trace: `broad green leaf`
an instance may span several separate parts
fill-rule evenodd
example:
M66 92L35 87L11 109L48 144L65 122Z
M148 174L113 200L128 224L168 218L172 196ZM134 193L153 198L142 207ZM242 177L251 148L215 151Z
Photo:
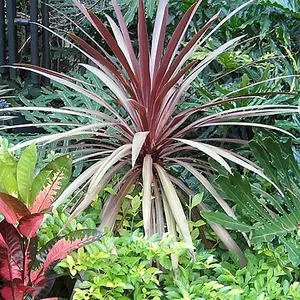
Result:
M255 156L255 158L259 161L260 165L263 169L266 175L271 179L277 184L279 183L277 177L277 172L275 168L269 163L270 159L269 155L265 150L259 143L252 141L249 144L252 152Z
M30 204L30 198L33 180L34 180L35 169L37 161L37 152L36 145L32 144L26 148L21 155L17 165L17 182L18 186L19 194L21 198L26 204Z
M236 230L242 232L248 232L251 230L251 226L250 226L231 217L221 212L206 211L202 211L201 214L205 219L211 222L213 222L222 226L228 229Z
M14 175L17 171L17 164L16 162L8 151L5 145L3 143L0 148L0 160L6 164L8 166L9 166L13 174L14 172Z
M7 193L17 198L18 196L18 188L16 178L12 170L12 168L1 161L0 162L0 191L3 192Z

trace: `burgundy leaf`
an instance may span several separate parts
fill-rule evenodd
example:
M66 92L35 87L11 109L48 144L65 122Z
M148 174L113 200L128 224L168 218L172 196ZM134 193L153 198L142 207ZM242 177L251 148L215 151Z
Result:
M7 222L11 224L15 224L18 223L21 218L25 216L31 214L25 205L25 204L16 198L10 195L2 193L0 193L0 212L5 218Z
M140 62L140 69L141 83L144 88L142 90L143 97L142 102L147 108L149 105L150 90L151 85L150 80L150 65L149 67L150 58L148 38L147 28L146 25L147 25L145 16L145 12L143 2L143 0L139 0L138 15L138 38L139 42Z
M106 28L102 22L93 12L89 11L89 14L91 18L96 26L97 31L99 32L111 49L124 67L130 78L135 86L137 87L138 79L135 75L131 69L129 64L125 56L115 40L108 30Z
M138 74L138 64L134 51L132 44L126 24L121 11L120 7L117 2L117 0L112 0L111 2L114 8L118 21L119 25L125 41L133 66L135 73Z
M172 57L178 46L178 43L180 43L182 36L186 30L190 20L200 3L198 0L197 2L192 5L181 20L177 26L170 40L166 50L160 67L158 71L158 73L155 79L154 88L154 90L157 90L170 63Z
M97 61L104 66L111 72L116 76L116 78L120 80L120 81L126 89L131 96L131 97L135 97L134 91L133 91L131 87L122 76L120 72L120 70L117 70L114 65L102 56L98 51L85 41L79 37L74 34L69 33L71 34L68 35L77 43L87 52L94 57L96 61Z
M168 17L168 0L161 0L163 1L159 1L155 22L152 38L151 55L151 73L152 77L151 79L155 78L158 69L160 65L161 58L163 51L164 44L165 38L166 28Z
M175 59L174 61L168 69L166 73L162 82L162 84L166 83L174 73L176 69L182 60L189 51L197 44L200 39L205 33L213 24L217 19L219 15L220 14L217 14L206 23L199 31L188 43L182 50Z
M18 228L21 234L26 237L29 238L35 237L40 226L43 220L44 214L42 213L36 213L31 215L23 217L20 221Z

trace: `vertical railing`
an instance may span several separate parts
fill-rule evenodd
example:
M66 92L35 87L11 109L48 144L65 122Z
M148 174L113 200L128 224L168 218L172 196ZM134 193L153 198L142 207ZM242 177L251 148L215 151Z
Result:
M6 64L6 47L5 28L5 15L4 0L0 0L0 69L0 75L5 73L5 69L1 67L2 66Z
M43 67L49 69L50 67L50 52L49 35L49 31L44 28L43 29L42 34L43 54ZM48 0L44 0L42 3L42 24L47 28L49 28L49 11ZM44 76L43 81L44 85L48 85L51 83L50 82L49 78L45 77Z
M38 21L38 4L37 0L30 0L30 20L31 46L31 63L34 65L39 66L40 62L39 57L39 45L38 28L36 24ZM31 76L31 80L33 84L37 85L39 82L39 77L37 73L32 72Z
M38 66L40 66L42 61L42 67L50 68L50 56L49 37L49 33L46 29L42 28L41 40L40 40L38 23L39 15L41 15L42 23L45 27L49 27L49 15L48 0L42 0L41 11L39 11L38 0L30 0L29 3L30 21L25 19L16 19L16 0L0 0L0 71L0 75L5 73L5 68L1 68L2 66L7 64L7 54L8 56L8 62L10 66L18 62L17 52L18 46L16 38L17 30L17 25L21 26L25 26L29 25L30 31L30 46L31 64ZM36 85L40 83L40 76L32 71L31 78L32 84ZM9 72L9 76L11 80L15 80L17 75L16 69L10 67ZM49 79L43 78L44 84L49 84ZM42 60L40 58L40 54L42 54Z
M17 62L16 51L17 53L16 36L15 24L16 10L16 1L14 0L8 0L7 2L6 0L7 18L7 32L8 46L8 50L9 64L12 65L16 63ZM10 68L10 79L15 81L16 77L16 70L14 68Z

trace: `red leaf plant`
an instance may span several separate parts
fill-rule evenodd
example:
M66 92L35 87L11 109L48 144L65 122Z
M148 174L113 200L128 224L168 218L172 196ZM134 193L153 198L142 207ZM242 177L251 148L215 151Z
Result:
M54 194L61 184L57 183L50 186L46 186L38 196L35 203L32 207L27 208L23 202L18 199L6 194L0 193L0 212L5 218L0 224L0 277L3 284L0 290L1 299L8 300L21 300L26 295L38 296L48 286L54 282L55 276L47 274L56 263L63 259L72 251L97 239L104 234L98 230L82 230L63 236L59 236L49 242L37 252L38 243L37 236L37 232L43 220L45 210L49 209Z
M50 145L54 142L60 143L56 149L68 149L75 158L73 162L93 160L94 164L88 166L84 172L78 176L53 204L53 209L65 202L78 189L86 191L70 217L69 222L91 204L94 198L116 173L122 178L114 190L118 192L107 200L101 213L101 228L114 226L115 219L126 195L137 181L141 181L143 190L142 207L145 235L148 237L157 231L161 235L165 230L165 220L167 230L177 236L176 225L182 237L189 247L194 249L183 205L185 198L179 197L178 190L189 196L193 193L179 175L174 176L176 170L183 168L197 179L219 204L227 214L235 218L233 210L221 197L209 180L208 176L217 174L210 164L209 157L230 173L232 165L238 165L261 176L273 184L264 174L259 166L221 145L228 143L247 144L245 140L224 138L220 139L212 137L207 139L189 140L190 133L203 131L209 126L251 126L277 130L288 133L275 127L240 120L245 118L297 112L297 107L286 105L253 105L245 107L216 111L218 107L245 99L245 96L236 96L233 92L205 103L198 102L194 108L182 109L179 104L186 99L186 93L191 84L218 55L233 47L242 40L243 35L228 41L200 60L192 60L192 56L198 48L211 38L214 32L231 17L251 2L247 2L228 15L218 23L219 13L214 16L188 41L183 41L200 1L196 1L187 11L175 29L168 42L166 38L166 29L168 21L168 0L160 0L157 11L151 43L148 35L143 1L139 0L137 33L138 37L138 55L134 47L117 1L112 0L117 22L107 15L107 26L91 11L86 9L79 0L72 1L106 43L110 51L103 50L99 43L81 28L81 32L86 35L87 41L73 34L64 37L48 29L53 34L60 37L87 57L94 65L82 64L85 69L99 78L110 91L112 101L105 101L101 95L89 89L89 84L81 80L39 67L19 64L14 67L32 71L56 81L94 101L103 108L99 111L80 107L51 108L47 107L29 107L11 108L12 111L33 110L82 117L91 122L66 124L75 128L44 136L31 140L38 144ZM212 227L226 247L238 255L242 266L247 262L241 250L225 229L212 223ZM206 203L201 202L198 207L201 211L209 209ZM21 148L31 143L27 141L15 146L12 150ZM254 99L263 97L263 93L246 95ZM73 150L75 145L85 146L84 150Z

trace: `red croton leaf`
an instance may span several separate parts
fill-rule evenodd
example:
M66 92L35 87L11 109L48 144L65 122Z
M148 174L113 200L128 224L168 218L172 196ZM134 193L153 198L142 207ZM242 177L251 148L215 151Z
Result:
M31 282L35 285L33 286L37 286L37 285L39 281L39 277L42 280L44 280L44 277L42 277L43 270L43 266L42 266L36 270L32 271L30 274Z
M55 263L63 259L71 252L86 244L89 240L91 238L86 238L84 239L77 239L73 241L68 241L64 239L58 241L52 248L49 252L45 260L43 267L33 272L32 271L31 278L32 284L36 287L41 286L45 286L47 282L47 279L45 274L48 269Z
M6 300L23 300L24 295L25 293L22 289L18 288L18 285L16 284L5 284L1 289L1 299Z
M73 241L67 241L63 239L57 242L52 248L48 254L45 260L44 265L44 272L54 263L65 258L68 254L74 250L75 250L84 245L85 245L85 241L89 239L87 238L85 239L77 239Z
M32 214L42 212L50 208L51 205L55 198L57 191L60 189L61 185L61 177L58 177L53 184L49 184L45 187L43 189L38 195L34 202L34 204L29 209Z
M20 233L24 236L28 238L30 238L35 237L40 226L43 220L44 213L37 213L35 214L34 214L27 216L24 217L20 220L18 228Z
M22 246L22 241L20 236L16 228L5 220L0 223L0 278L5 281L11 281L20 279L21 281L23 278L23 262L24 258Z
M0 212L5 218L8 223L12 224L16 224L21 218L30 214L30 213L25 204L16 198L10 195L2 193L0 193Z
M75 240L68 240L64 239L64 238L60 240L55 244L54 245L49 252L44 262L43 269L35 273L36 281L36 282L40 281L44 278L46 278L45 274L50 267L57 262L63 259L71 252L96 240L101 236L98 235L92 235L87 237L74 239ZM100 232L102 237L103 233L104 232Z

